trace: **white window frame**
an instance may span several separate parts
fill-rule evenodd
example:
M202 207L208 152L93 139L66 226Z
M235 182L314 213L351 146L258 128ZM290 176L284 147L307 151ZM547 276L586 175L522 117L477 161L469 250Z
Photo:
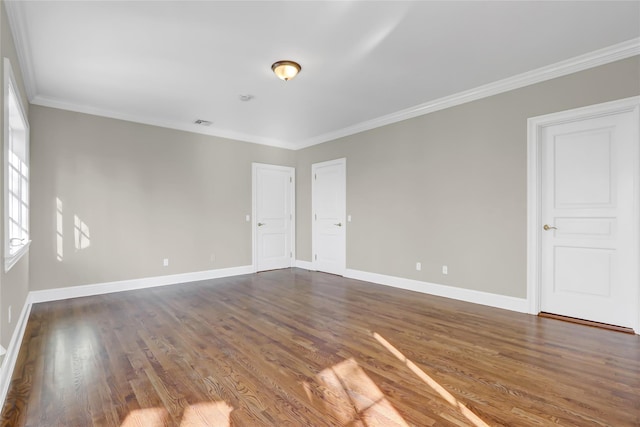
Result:
M26 194L30 199L30 195L29 128L29 122L23 106L20 94L10 62L8 58L4 58L4 158L4 256L5 272L9 271L28 251L31 242L29 231L30 200L28 199L26 203L26 214L22 216L22 209L21 212L20 225L27 234L17 246L14 238L12 239L10 233L10 213L9 202L10 198L9 179L10 170L9 155L11 142L10 115L10 94L13 92L18 111L25 126L25 149L23 162L26 166L24 173L19 170L19 174L26 179Z

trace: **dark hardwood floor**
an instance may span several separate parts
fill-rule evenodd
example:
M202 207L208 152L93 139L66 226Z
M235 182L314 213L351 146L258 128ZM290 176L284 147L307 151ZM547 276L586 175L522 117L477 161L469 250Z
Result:
M348 426L436 425L473 426L493 425L640 426L640 337L420 294L324 274L295 269L34 305L2 415L2 426Z

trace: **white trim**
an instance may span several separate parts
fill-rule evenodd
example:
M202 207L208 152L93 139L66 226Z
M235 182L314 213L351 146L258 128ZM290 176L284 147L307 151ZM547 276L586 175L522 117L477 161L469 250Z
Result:
M276 139L263 137L230 130L221 129L214 126L210 127L203 126L188 122L176 122L138 114L128 114L100 108L88 105L83 105L44 96L38 94L29 100L31 104L86 114L143 124L165 128L189 132L244 142L270 146L293 150L297 148L294 144Z
M21 344L23 339L32 305L28 296L18 319L0 369L0 404L4 405L6 395L8 391L13 373L17 360Z
M26 300L17 323L0 370L0 404L4 404L10 383L26 328L29 315L33 304L37 303L140 289L178 284L211 279L248 274L252 274L252 266L242 266L222 269L136 279L38 291L31 291ZM356 270L346 269L345 277L443 297L520 312L526 312L527 305L524 299L435 284ZM311 263L307 261L296 260L296 267L310 269Z
M524 313L528 313L528 307L526 299L455 287L403 278L350 269L346 269L345 277L374 283L418 292L482 305Z
M344 212L341 213L341 223L344 224L344 239L342 251L344 258L341 262L342 268L338 271L331 272L333 273L344 276L347 264L346 259L347 224L346 217L347 195L347 161L346 157L336 159L322 162L314 163L311 166L311 197L312 201L311 218L310 218L312 226L312 266L311 270L315 271L319 271L317 267L317 261L315 255L317 251L316 245L319 240L317 236L318 230L316 225L315 216L316 209L315 204L317 203L316 198L316 182L315 175L318 168L330 166L342 166L342 170L344 175L342 184L344 189Z
M147 116L126 114L39 95L31 60L32 56L26 32L27 25L20 1L6 1L5 5L13 35L20 64L23 72L27 94L32 104L106 117L213 136L294 150L301 149L433 112L505 92L635 56L640 54L640 38L635 38L578 56L445 97L430 101L396 112L349 126L345 128L312 137L300 142L280 140L215 128L208 128L196 125L163 120Z
M308 270L310 271L314 271L313 268L313 263L309 261L297 260L295 262L295 267Z
M28 23L24 16L23 6L23 2L15 1L5 1L4 4L13 37L19 64L22 71L24 87L29 100L33 99L37 94L37 85L32 62L32 55L27 33Z
M251 244L252 252L252 271L253 273L257 272L257 226L256 219L257 205L256 201L257 197L257 187L256 183L257 177L257 167L256 163L252 163L251 189L252 193L251 198L251 230L252 246Z
M30 197L31 192L30 185L30 125L28 120L28 116L25 111L17 82L15 78L10 60L6 56L3 60L3 116L4 120L3 127L3 175L4 179L3 190L4 209L3 213L4 241L4 271L7 272L28 252L30 244L30 240L23 244L15 253L11 255L9 217L10 219L9 204L9 145L11 144L10 131L10 93L13 92L18 112L25 127L25 131L24 162L27 167L27 174L26 178L27 186L27 193ZM27 228L27 238L29 237L30 231L29 221L31 205L30 198L27 204L26 218L21 224Z
M21 245L17 252L12 255L5 257L4 262L5 272L8 272L25 254L29 252L29 248L32 240L28 240L25 244Z
M180 284L247 274L252 274L252 266L240 266L236 267L212 270L177 274L94 284L29 292L14 331L0 369L0 406L4 404L26 328L28 319L32 306L37 303L53 301L133 290L156 287Z
M292 268L295 264L296 256L296 231L297 227L296 204L296 169L293 167L291 167L291 228L291 239L290 246L291 250L290 265Z
M295 145L295 149L301 149L322 143L416 117L520 88L599 66L640 54L640 38L635 38L630 40L523 73L471 89L420 104L416 106L363 122L338 130L307 139L301 143Z
M295 198L296 192L295 167L268 164L253 162L252 165L252 212L251 216L252 234L252 262L253 272L257 272L257 184L257 168L268 168L276 170L289 172L291 180L291 204L290 209L291 213L290 248L291 253L289 267L295 266L296 252L296 214L295 210L296 202Z
M235 276L253 273L252 266L241 266L235 267L162 276L151 277L119 281L51 289L35 291L30 291L28 299L28 303L36 303L60 300L126 291L171 285Z
M541 137L543 128L572 121L628 112L634 112L638 118L640 124L640 96L632 97L580 108L534 117L528 119L527 156L527 290L528 312L532 314L540 313L541 261L541 237L540 232L542 228L541 207L541 174ZM635 218L640 222L640 159L637 159L636 169L634 174L635 198L634 204ZM634 327L635 333L640 334L640 289L638 293L637 312L637 319ZM640 224L636 223L636 240L640 246ZM640 247L636 247L636 254L640 253ZM640 277L640 270L636 276Z
M529 119L527 125L527 229L527 298L529 305L528 313L536 315L540 310L540 291L539 286L541 274L540 267L541 253L540 255L541 241L541 236L539 232L539 226L541 226L541 207L539 202L541 198L541 156L538 138L539 131L533 120Z

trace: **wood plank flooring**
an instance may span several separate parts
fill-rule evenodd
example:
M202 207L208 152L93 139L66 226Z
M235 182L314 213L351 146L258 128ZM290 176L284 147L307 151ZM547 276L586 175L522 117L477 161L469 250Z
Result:
M410 292L320 273L291 269L202 282L34 305L2 415L1 426L374 426L502 426L555 425L578 426L640 426L640 337Z

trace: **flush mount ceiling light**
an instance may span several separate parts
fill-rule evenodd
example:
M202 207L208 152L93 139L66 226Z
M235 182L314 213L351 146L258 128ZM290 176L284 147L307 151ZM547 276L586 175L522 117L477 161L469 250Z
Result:
M295 77L301 70L301 67L297 62L286 60L275 62L271 67L276 76L282 80L287 81Z

